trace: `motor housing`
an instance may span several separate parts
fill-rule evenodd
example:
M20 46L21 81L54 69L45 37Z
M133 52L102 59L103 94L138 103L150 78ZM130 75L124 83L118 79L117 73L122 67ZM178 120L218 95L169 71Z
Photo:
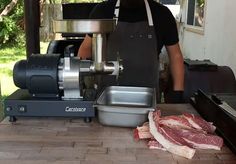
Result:
M60 92L58 84L58 66L60 59L60 54L48 54L44 55L38 54L33 54L27 59L29 60L21 60L16 63L13 70L13 79L16 86L22 89L28 89L29 93L34 97L59 97Z

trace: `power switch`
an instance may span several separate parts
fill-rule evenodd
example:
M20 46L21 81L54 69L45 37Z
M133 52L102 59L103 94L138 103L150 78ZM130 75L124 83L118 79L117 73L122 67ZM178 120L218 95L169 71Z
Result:
M18 106L18 112L21 113L25 113L27 111L26 108L27 110L26 106L22 105Z
M5 108L7 112L8 112L12 111L12 107L10 106L8 106Z

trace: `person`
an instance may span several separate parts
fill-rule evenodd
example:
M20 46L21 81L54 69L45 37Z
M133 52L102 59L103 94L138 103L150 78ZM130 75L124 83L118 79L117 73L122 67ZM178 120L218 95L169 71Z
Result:
M116 61L118 56L122 59L124 70L119 80L119 85L128 86L136 86L155 87L158 91L159 85L159 55L163 46L165 46L168 54L170 66L170 70L173 83L172 91L170 95L170 102L176 103L180 103L182 99L184 87L184 70L183 57L180 49L176 24L175 19L169 9L163 5L153 0L109 0L98 4L93 10L90 15L90 19L118 19L115 30L108 35L107 46L106 61ZM92 54L92 39L90 35L87 34L79 49L78 54L80 58L85 59L91 58ZM112 85L114 80L108 79L112 77L105 76L102 82Z

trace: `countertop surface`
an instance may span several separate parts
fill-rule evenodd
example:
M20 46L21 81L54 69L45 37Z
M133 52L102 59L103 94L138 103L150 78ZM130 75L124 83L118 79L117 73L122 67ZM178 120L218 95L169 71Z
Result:
M229 150L227 146L223 146L222 151L210 150L197 150L195 156L191 160L183 158L161 150L151 150L147 148L146 141L135 141L133 138L133 128L124 128L103 126L95 119L90 123L85 123L83 119L77 118L19 118L16 123L9 123L7 118L0 123L0 164L44 164L48 163L63 164L143 164L157 164L162 163L166 164L171 163L199 163L214 164L221 163L230 164L228 163L236 164L236 156ZM157 106L161 109L163 115L181 114L183 112L197 113L191 105L187 104L162 104Z

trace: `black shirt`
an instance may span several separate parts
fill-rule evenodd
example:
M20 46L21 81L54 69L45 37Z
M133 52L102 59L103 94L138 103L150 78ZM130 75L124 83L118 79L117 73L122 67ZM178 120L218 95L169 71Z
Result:
M173 45L177 43L178 43L179 39L178 38L178 34L175 19L172 14L168 8L152 0L148 0L152 14L155 30L158 44L157 42L158 52L160 53L163 46L164 45ZM125 8L121 6L120 5L120 9L118 21L129 22L147 21L147 17L145 5L141 6L143 7L135 8ZM116 3L117 0L109 0L98 4L93 10L90 15L90 19L112 19L114 16L114 11Z

